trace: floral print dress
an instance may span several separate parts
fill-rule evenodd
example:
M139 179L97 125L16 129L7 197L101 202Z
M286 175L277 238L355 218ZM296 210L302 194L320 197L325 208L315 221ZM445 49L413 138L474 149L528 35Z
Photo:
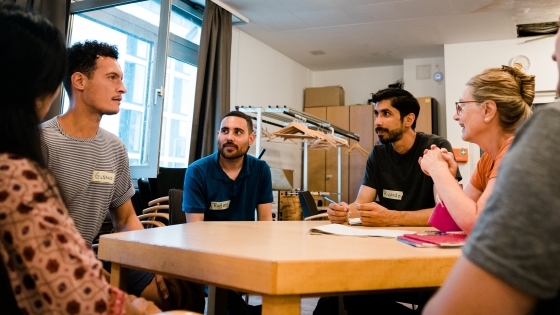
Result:
M14 296L23 314L125 314L125 293L107 283L103 275L102 263L95 258L91 249L82 238L69 215L56 185L54 177L47 171L28 159L5 153L0 155L0 254L8 272Z

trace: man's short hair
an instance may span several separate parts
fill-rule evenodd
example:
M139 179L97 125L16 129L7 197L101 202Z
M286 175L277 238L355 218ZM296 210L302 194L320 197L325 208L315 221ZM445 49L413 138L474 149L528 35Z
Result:
M71 88L72 84L71 79L72 75L77 72L83 73L89 79L93 78L93 74L97 67L96 61L100 56L118 59L119 52L116 46L98 42L94 40L95 41L86 41L83 43L76 43L68 49L68 69L66 75L63 80L63 84L68 95L71 96L72 94Z
M415 114L415 118L411 128L415 131L416 123L420 110L420 106L418 100L409 92L405 90L397 88L386 88L379 91L372 96L373 103L377 103L384 100L388 100L391 102L391 106L395 108L399 111L401 118L401 123L405 116L411 113Z
M227 117L231 117L231 116L235 117L239 117L245 119L247 123L249 135L253 133L253 127L252 118L248 115L240 111L232 111L230 112L224 116L222 120L226 118Z

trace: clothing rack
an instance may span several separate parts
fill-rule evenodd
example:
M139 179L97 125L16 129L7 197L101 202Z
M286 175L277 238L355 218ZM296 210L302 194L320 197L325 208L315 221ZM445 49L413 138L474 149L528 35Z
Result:
M255 145L257 153L260 151L260 147L262 123L266 123L277 126L280 125L263 119L263 117L271 118L281 122L286 126L292 121L297 120L306 124L312 128L321 128L330 130L336 135L358 141L360 141L359 135L343 129L337 126L333 125L327 121L305 112L301 111L285 106L251 107L253 106L235 106L235 109L242 112L255 114L257 116L252 118L256 120L256 129L257 129ZM308 190L308 141L304 139L303 181L303 190ZM338 151L338 203L341 199L342 185L341 178L342 178L341 169L342 160L341 155L342 153L340 145L337 149Z

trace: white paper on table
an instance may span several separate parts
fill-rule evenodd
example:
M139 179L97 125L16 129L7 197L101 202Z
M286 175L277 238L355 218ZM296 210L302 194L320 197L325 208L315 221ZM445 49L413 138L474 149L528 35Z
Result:
M359 217L355 218L349 218L348 221L349 225L354 226L360 225L361 227L362 223L361 218Z
M379 229L375 228L356 228L343 225L339 224L329 224L315 227L310 230L310 234L327 234L349 236L359 236L382 237L388 237L395 238L402 235L407 234L414 234L416 231L400 230Z

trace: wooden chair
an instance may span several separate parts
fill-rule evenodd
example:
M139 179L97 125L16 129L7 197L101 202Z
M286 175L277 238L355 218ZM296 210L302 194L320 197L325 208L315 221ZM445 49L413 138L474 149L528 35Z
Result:
M158 173L157 178L148 178L151 195L150 201L156 199L163 197L167 197L170 189L183 189L186 168L172 168L160 167Z
M183 187L186 168L170 168L160 167L157 178L139 179L138 184L139 189L144 196L149 195L148 207L142 210L143 219L149 221L163 221L158 218L166 219L169 223L169 195L170 189L182 189ZM149 190L145 188L149 186ZM143 197L142 199L147 199Z
M169 225L182 224L187 223L185 214L182 210L183 193L183 189L169 189Z
M316 204L311 192L307 191L302 191L298 192L298 198L299 198L302 210L302 214L305 221L318 219L322 219L328 216L327 212L323 213L319 213Z

